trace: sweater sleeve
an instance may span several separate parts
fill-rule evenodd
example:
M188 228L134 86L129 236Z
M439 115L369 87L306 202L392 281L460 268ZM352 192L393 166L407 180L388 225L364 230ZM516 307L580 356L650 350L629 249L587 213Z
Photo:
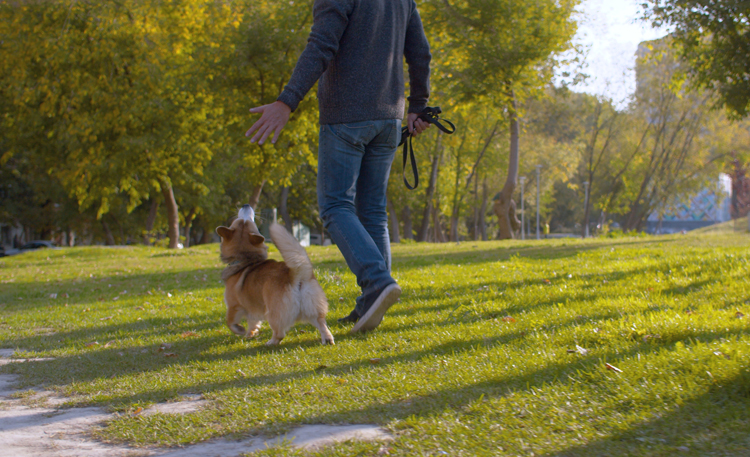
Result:
M287 105L294 111L305 96L325 71L338 50L340 40L348 24L350 15L354 4L354 0L316 0L313 7L313 25L306 47L298 60L290 80L280 95L277 99Z
M416 2L412 1L412 13L408 24L405 38L404 53L408 67L410 86L410 91L408 113L419 113L427 106L430 90L430 67L431 55L428 42L424 32L423 25L415 3Z

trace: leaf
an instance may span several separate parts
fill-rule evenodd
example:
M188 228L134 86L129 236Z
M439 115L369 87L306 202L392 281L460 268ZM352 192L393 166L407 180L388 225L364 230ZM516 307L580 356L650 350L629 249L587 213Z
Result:
M165 353L164 356L168 358L175 357L176 357L179 355L175 353Z
M379 364L381 360L380 358L372 358L369 360L371 364Z
M608 363L606 363L605 366L608 370L610 370L620 373L624 372L622 370Z
M162 343L159 348L158 351L159 352L161 352L172 347L172 345L168 343Z
M325 365L321 365L319 366L314 370L318 371L323 370L328 368L329 367Z
M140 414L143 410L143 408L142 407L138 407L133 413L135 415L136 415Z
M100 321L102 321L109 320L113 318L113 316L109 316L107 317L101 318Z
M576 345L576 352L584 356L588 354L588 350L578 345Z
M190 337L199 336L199 334L193 331L185 331L187 332L183 332L180 336L183 338L187 338Z
M501 319L505 322L507 322L511 323L516 322L516 319L510 316L506 316Z
M108 342L102 347L107 348L115 344L117 342L114 340L112 340Z
M85 347L93 347L91 346L99 345L100 344L96 341L92 342L90 342L85 344Z
M743 318L745 316L742 312L738 311L737 311L735 315L736 318L739 319Z

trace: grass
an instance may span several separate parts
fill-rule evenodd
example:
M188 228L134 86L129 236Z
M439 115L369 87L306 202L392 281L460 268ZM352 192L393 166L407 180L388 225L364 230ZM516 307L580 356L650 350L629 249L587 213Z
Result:
M740 218L726 222L712 225L693 231L693 235L713 234L748 233L748 216L743 218Z
M748 455L750 445L750 236L737 234L626 239L478 242L444 245L408 244L393 247L394 273L405 293L375 333L353 336L335 320L349 313L357 293L355 282L335 247L308 249L330 303L329 321L337 346L323 347L314 328L298 324L278 348L264 346L271 333L266 324L257 340L242 340L225 328L217 244L172 252L154 248L78 248L35 252L0 260L0 347L29 351L23 357L49 357L53 360L5 365L0 372L19 374L24 388L41 385L71 396L70 406L98 405L122 413L96 434L99 439L139 446L180 446L217 437L283 433L300 424L376 423L392 431L396 439L388 444L351 442L313 452L317 455L512 455L576 456L627 455ZM210 404L196 413L137 415L138 408L201 392ZM306 452L283 448L264 451L260 455L302 455Z

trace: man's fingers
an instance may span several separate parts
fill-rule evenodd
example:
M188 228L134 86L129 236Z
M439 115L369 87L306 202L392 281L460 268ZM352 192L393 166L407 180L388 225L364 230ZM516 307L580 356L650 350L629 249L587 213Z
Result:
M260 128L258 130L254 136L250 141L254 143L258 141L269 127L268 126L268 125L264 123L264 125Z
M262 124L262 119L256 121L246 133L245 135L246 137L250 137L255 131L259 129Z
M275 130L275 133L273 138L271 142L274 144L276 143L280 135L282 129L280 128L279 128Z
M281 130L271 125L270 124L263 134L259 142L260 145L264 144L269 135L275 130Z
M250 109L249 112L254 113L263 113L267 105L261 105L263 106L255 107Z

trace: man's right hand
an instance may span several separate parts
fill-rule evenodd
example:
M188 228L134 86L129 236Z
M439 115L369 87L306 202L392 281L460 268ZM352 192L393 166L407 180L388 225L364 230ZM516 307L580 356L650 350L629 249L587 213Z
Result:
M430 123L418 118L419 114L415 113L409 113L407 116L407 124L410 134L414 137L426 130L430 127Z
M275 132L271 142L275 144L279 136L281 131L288 121L291 113L291 108L282 102L278 101L273 103L250 109L250 113L261 113L262 115L260 119L254 123L252 127L246 132L245 136L249 137L256 131L250 142L258 142L261 146L271 133Z

